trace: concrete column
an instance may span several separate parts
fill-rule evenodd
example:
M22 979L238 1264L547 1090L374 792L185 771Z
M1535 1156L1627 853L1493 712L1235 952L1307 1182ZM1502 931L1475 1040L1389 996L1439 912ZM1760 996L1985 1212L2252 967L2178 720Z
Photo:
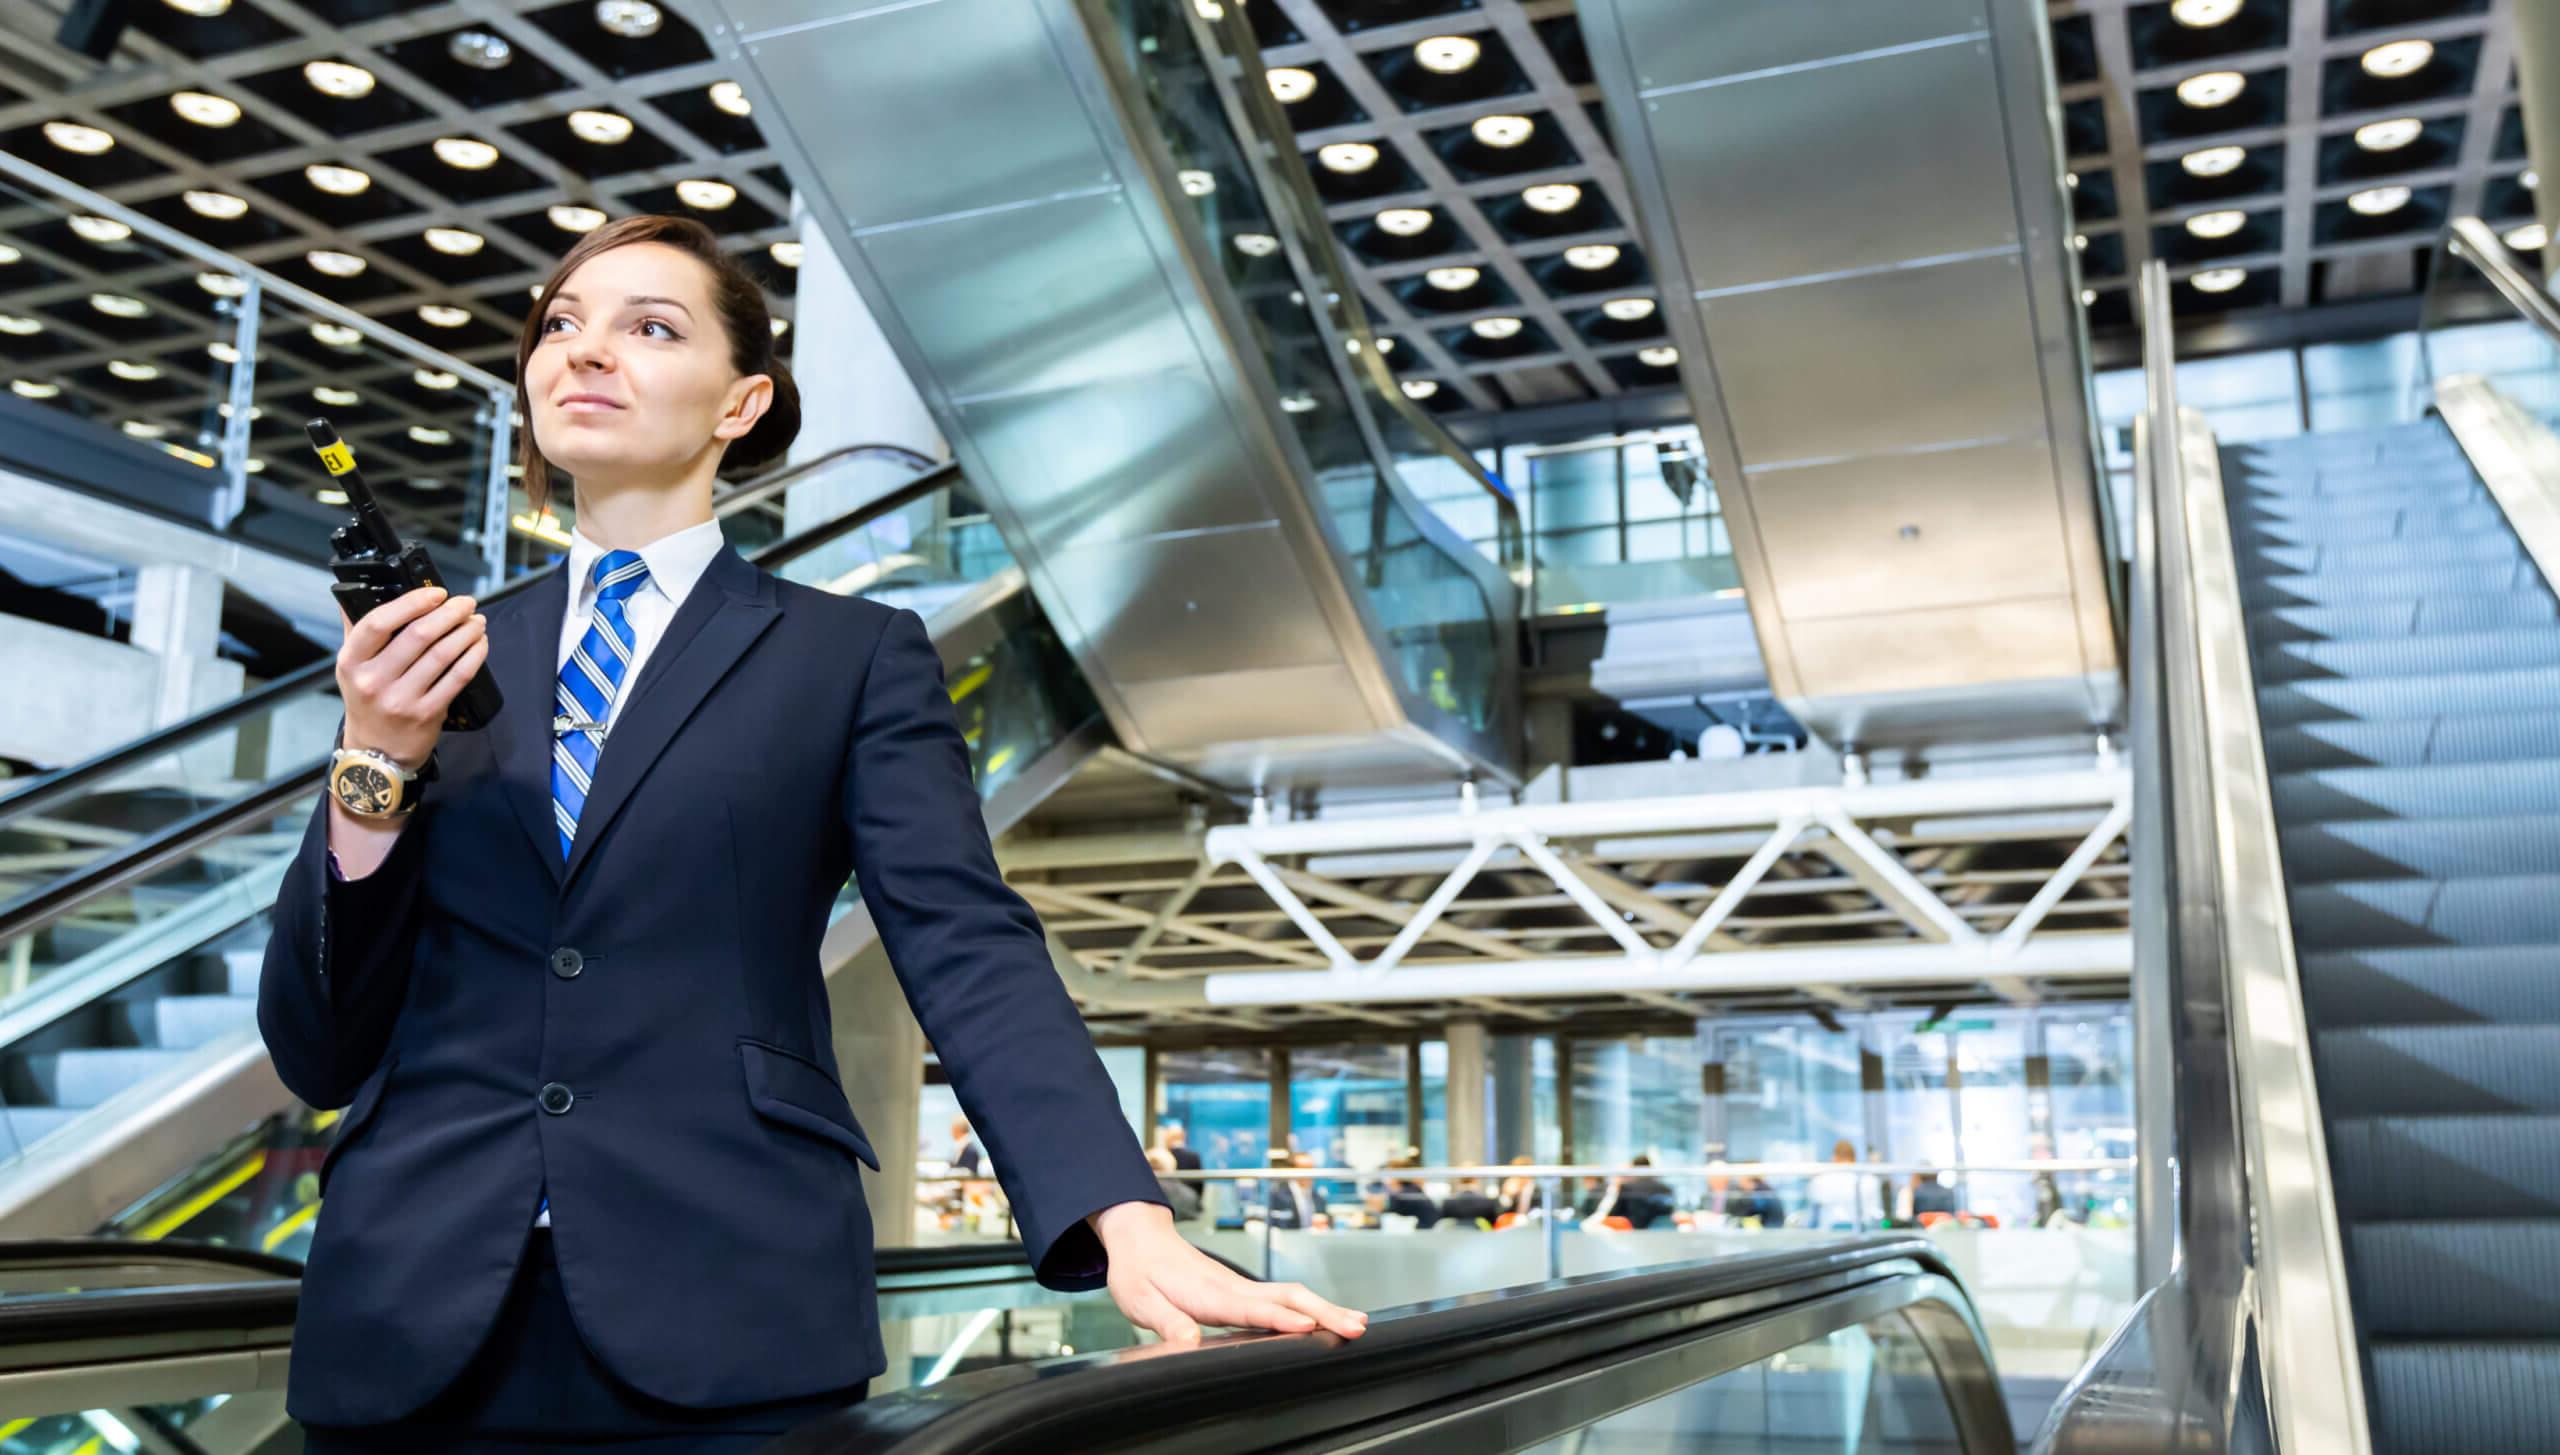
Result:
M1494 1095L1494 1116L1491 1155L1497 1161L1507 1162L1517 1157L1536 1155L1534 1043L1528 1036L1510 1036L1492 1041L1490 1061ZM1451 1051L1454 1069L1457 1051L1453 1036ZM1453 1124L1452 1147L1456 1146Z
M195 565L154 562L138 567L129 644L153 655L158 668L146 728L164 727L242 693L245 685L245 668L218 655L225 580L221 574ZM235 761L236 749L227 737L200 746L174 759L169 770L190 778L231 776L241 765ZM115 744L111 741L95 744L91 751L100 751Z
M2560 187L2550 179L2560 178L2560 8L2539 0L2523 0L2512 7L2519 91L2529 163L2545 182L2536 191L2537 220L2560 237ZM2543 253L2549 277L2560 278L2560 248L2546 248Z
M794 208L804 252L795 287L793 372L801 392L805 420L787 460L795 465L849 444L882 443L906 446L939 460L949 454L935 421L873 315L797 193ZM831 478L794 487L785 501L786 529L794 531L829 520L914 473L893 458L860 462L829 474ZM848 569L869 557L871 545L857 539L835 543L812 556L799 579L820 579Z
M1446 1026L1447 1064L1445 1101L1448 1160L1455 1165L1483 1164L1490 1155L1485 1112L1488 1080L1486 1027L1478 1020L1453 1020Z

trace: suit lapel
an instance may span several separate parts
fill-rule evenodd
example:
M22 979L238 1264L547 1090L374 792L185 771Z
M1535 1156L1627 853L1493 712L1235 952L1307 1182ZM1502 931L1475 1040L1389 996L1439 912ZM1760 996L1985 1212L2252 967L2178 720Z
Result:
M573 882L616 816L670 742L710 692L781 613L769 578L724 546L692 590L645 663L637 681L628 686L598 762L591 792L580 812L573 849L565 867L563 883Z
M568 599L565 570L554 570L548 578L529 588L520 607L493 624L489 670L496 671L504 705L489 730L503 792L556 884L564 869L554 822L550 768L553 739L551 730L557 689L559 636Z

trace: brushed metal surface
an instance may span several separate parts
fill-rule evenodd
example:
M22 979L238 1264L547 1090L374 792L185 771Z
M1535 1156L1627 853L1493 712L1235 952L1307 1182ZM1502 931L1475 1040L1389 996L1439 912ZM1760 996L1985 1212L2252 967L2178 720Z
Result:
M1833 0L1700 4L1695 0L1660 0L1649 5L1620 7L1640 86L1646 90L1826 61L1854 53L1914 45L1984 29L1984 0Z
M2049 454L2036 440L1900 455L1879 455L1755 476L1751 486L1764 504L1761 528L1772 552L1802 568L1776 583L1775 605L1791 623L1901 613L1999 601L2067 599L2073 580L2059 551Z

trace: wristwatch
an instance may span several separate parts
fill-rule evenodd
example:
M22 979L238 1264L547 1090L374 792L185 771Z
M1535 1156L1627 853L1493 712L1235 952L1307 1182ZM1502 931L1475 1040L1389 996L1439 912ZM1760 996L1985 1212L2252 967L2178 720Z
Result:
M413 772L377 749L340 747L331 754L328 788L339 805L355 818L383 821L413 812L423 798L423 784L433 780L435 763L432 753L425 767Z

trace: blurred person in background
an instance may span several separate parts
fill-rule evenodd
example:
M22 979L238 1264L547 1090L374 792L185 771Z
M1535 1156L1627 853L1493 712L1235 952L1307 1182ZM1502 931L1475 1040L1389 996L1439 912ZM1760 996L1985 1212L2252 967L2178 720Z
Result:
M1817 1173L1809 1182L1812 1226L1828 1230L1854 1230L1860 1227L1864 1178L1852 1170ZM1831 1158L1833 1164L1854 1165L1857 1160L1854 1144L1845 1138L1835 1141Z

